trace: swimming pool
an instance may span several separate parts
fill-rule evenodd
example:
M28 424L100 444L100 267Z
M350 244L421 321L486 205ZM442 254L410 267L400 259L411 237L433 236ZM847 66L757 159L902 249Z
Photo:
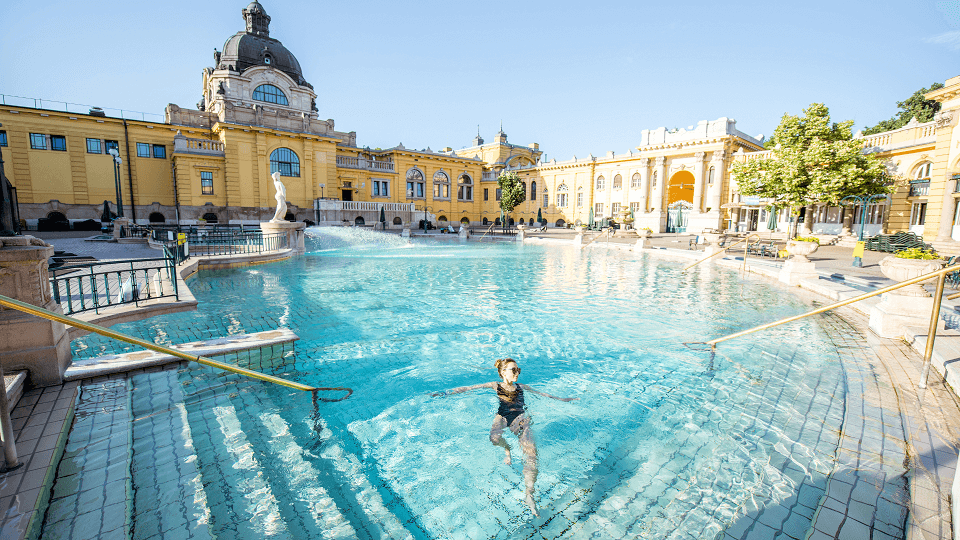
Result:
M725 344L715 358L683 346L804 310L809 304L777 285L743 280L734 272L707 266L681 276L681 265L642 254L500 243L415 242L347 229L315 229L306 256L275 264L204 273L188 282L201 305L197 312L160 317L116 328L166 345L287 326L302 338L295 346L237 356L240 364L316 386L349 386L356 392L344 402L323 404L315 412L310 396L196 367L133 376L128 397L132 429L129 510L133 538L543 538L682 538L759 537L767 529L796 539L805 536L836 461L846 388L841 360L819 320L809 319ZM528 396L539 455L537 498L542 514L537 519L523 506L522 458L507 466L487 438L497 401L491 390L434 398L432 392L496 380L493 359L508 356L520 360L522 382L554 395L581 398L569 404ZM92 435L73 428L44 527L51 535L82 502L69 473L81 467ZM121 345L90 335L72 343L79 358L122 350ZM886 490L904 489L894 481Z

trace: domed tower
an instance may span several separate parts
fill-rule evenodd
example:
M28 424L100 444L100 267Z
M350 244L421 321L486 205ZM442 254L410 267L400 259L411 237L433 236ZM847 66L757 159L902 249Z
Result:
M221 51L214 50L215 66L203 70L203 95L198 105L201 114L187 112L175 106L168 107L168 116L172 122L187 125L201 122L194 118L207 118L209 125L216 122L267 127L289 131L328 135L340 138L344 135L334 131L334 120L318 120L316 96L312 86L304 79L298 59L277 39L270 37L269 26L271 19L260 2L253 0L242 11L246 28L227 39Z

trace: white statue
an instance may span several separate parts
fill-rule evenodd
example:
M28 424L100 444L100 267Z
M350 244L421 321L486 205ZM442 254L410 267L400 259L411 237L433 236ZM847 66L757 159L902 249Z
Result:
M280 173L275 171L272 175L276 191L275 198L277 202L276 212L273 218L269 222L284 222L287 211L286 200L286 192L284 184L280 180Z

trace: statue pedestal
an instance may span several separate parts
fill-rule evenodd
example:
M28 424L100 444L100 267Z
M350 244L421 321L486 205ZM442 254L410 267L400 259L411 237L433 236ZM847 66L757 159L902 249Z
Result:
M779 274L779 281L792 286L798 286L800 280L810 278L817 279L819 276L815 269L815 264L804 257L800 258L795 256L785 262Z
M516 237L516 241L519 242L523 243L525 236L525 231L527 227L528 226L522 225L517 225L518 233Z
M63 373L71 361L70 342L65 324L44 319L15 310L0 307L0 363L6 373L26 369L32 383L38 386L63 384ZM53 247L31 236L0 238L0 294L19 300L56 313L62 313L61 306L52 299L48 271L48 260L54 253Z
M400 236L403 238L410 238L411 236L411 230L409 224L404 224L402 231Z
M470 234L468 229L466 225L461 225L460 229L458 234L459 238L464 240L469 238ZM407 230L408 236L409 234L409 230Z
M870 310L869 325L870 329L880 336L887 338L900 338L904 336L907 327L912 326L928 328L933 307L934 298L901 295L892 293L881 294L881 301ZM944 321L940 319L937 325L937 332L945 329Z
M304 232L306 227L305 223L282 221L277 222L272 221L268 222L260 222L261 231L265 234L287 234L287 246L292 249L299 255L305 253L305 237Z
M123 217L119 217L113 220L113 241L119 241L122 237L122 231L129 228L131 222L130 219Z

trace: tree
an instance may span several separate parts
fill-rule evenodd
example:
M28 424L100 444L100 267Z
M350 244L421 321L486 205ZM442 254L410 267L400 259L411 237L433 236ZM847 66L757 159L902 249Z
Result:
M526 200L526 196L524 186L519 177L514 172L502 172L498 178L497 182L501 192L500 207L503 216L510 213L517 206ZM501 219L501 222L505 223L505 219Z
M884 162L873 155L862 153L862 143L852 138L852 121L831 124L828 107L819 103L814 103L805 109L802 117L785 114L773 135L776 145L767 156L734 164L731 169L732 176L738 183L740 193L774 199L777 205L789 204L796 216L800 208L814 202L836 205L845 197L852 195L867 195L891 193L895 186Z
M863 130L864 135L869 135L902 128L915 116L919 122L929 122L940 109L942 103L924 98L925 94L944 87L943 83L934 83L928 88L921 88L905 100L897 103L900 112L890 119L881 121L876 125Z

